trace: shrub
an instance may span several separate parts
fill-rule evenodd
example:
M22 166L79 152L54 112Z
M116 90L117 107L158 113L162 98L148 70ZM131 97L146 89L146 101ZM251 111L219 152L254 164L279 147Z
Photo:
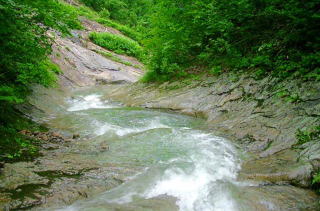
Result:
M124 34L125 35L137 41L139 41L141 40L141 36L140 33L137 32L129 27L115 22L111 20L102 18L100 18L96 19L97 22L106 26L112 27L118 30Z
M284 79L291 77L300 77L310 80L320 80L320 60L319 51L320 41L319 37L320 29L320 24L318 12L319 0L312 0L305 2L294 0L282 1L278 0L260 1L219 0L215 1L209 0L157 0L154 5L153 13L149 19L150 29L144 44L151 53L150 64L151 72L160 75L180 74L181 69L185 69L192 65L206 65L207 67L220 66L225 70L233 71L244 70L256 70L255 75L257 79L270 75ZM179 66L173 74L171 65ZM165 77L152 77L156 79Z
M143 50L141 46L135 41L123 36L109 33L98 33L94 32L89 34L89 36L92 41L96 44L100 46L115 52L119 54L125 54L129 56L133 56L141 60L142 60L143 56Z
M7 152L6 159L14 160L19 157L34 154L36 153L36 149L33 145L32 141L21 136L16 132L31 124L30 121L22 121L27 124L21 124L21 114L17 114L13 107L17 104L22 103L30 92L33 84L39 84L45 86L54 86L56 79L56 73L59 73L59 68L48 59L48 56L51 52L51 39L47 37L47 33L48 29L56 29L64 34L68 34L70 28L80 29L81 25L77 18L78 16L74 8L58 0L23 0L16 1L12 0L0 0L0 85L0 159L4 159L3 155Z

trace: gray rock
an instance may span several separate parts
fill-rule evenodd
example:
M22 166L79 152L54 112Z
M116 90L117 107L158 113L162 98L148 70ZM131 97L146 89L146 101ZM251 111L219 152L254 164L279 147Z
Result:
M269 159L267 164L256 170L257 175L263 169L273 169L272 177L277 177L276 181L292 183L302 186L309 186L311 177L310 172L315 171L309 163L315 159L319 159L319 143L309 143L304 150L298 153L290 153L290 162L284 164L284 168L272 168L273 164L279 163L277 154L290 149L297 142L295 135L297 129L307 128L319 124L320 88L320 82L306 82L297 80L285 81L277 81L270 77L257 81L244 74L240 75L236 81L232 80L233 74L226 74L210 78L205 78L200 82L192 82L186 85L181 82L166 83L159 85L137 83L120 87L110 87L106 96L131 106L141 106L151 108L159 108L170 109L190 115L199 116L207 119L212 128L233 138L246 151L254 154L252 161L255 157ZM286 90L289 94L283 99L276 94L282 90ZM298 95L301 100L294 102L289 102L290 95Z

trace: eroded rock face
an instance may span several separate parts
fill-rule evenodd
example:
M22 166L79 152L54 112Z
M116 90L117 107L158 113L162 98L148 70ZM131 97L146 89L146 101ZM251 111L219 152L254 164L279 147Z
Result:
M58 33L52 32L49 35L54 38L53 52L50 59L61 68L62 72L59 77L59 82L61 87L66 87L91 86L103 82L104 84L131 83L135 82L142 76L142 70L136 67L143 67L143 65L134 58L116 54L106 49L101 48L90 41L88 37L90 32L106 32L124 36L117 30L100 24L82 17L81 21L85 29L83 30L75 30L71 32L72 36L66 37L59 36ZM116 57L125 62L130 62L135 67L116 62L96 52L106 52Z
M310 185L312 174L316 169L315 160L319 159L319 143L308 143L301 147L305 150L291 150L292 146L297 142L295 135L297 129L307 128L320 124L320 82L306 82L295 80L283 82L269 77L258 81L248 75L236 76L232 74L225 74L221 76L205 78L199 81L193 81L187 85L182 82L165 83L161 85L145 84L138 83L126 86L111 88L107 96L133 106L141 106L149 108L162 108L175 110L187 114L206 118L211 127L234 140L241 148L252 155L250 159L244 163L245 169L255 169L250 172L251 176L255 174L255 178L275 183L286 183L305 187ZM292 96L298 95L300 99L292 102ZM283 151L289 152L283 161Z
M10 164L6 164L3 170L2 171L0 180L1 180L0 188L2 189L9 190L15 190L22 186L31 185L48 185L49 181L48 179L41 177L34 172L32 170L33 165L31 163L25 162L18 162L20 163Z
M10 164L5 164L4 168L1 173L0 180L0 210L25 209L30 209L36 206L39 211L46 207L57 207L72 203L77 200L86 198L93 195L110 189L124 182L128 176L135 174L136 170L132 168L116 166L111 163L98 164L95 160L87 158L80 153L71 153L65 152L67 147L61 150L56 150L44 151L45 155L36 159L34 162L21 162Z
M240 178L246 180L253 180L257 181L266 182L270 184L289 184L298 186L306 188L311 186L311 175L314 170L312 164L309 162L299 161L295 160L299 153L293 150L289 149L275 154L271 156L250 160L246 162L242 165L242 169L240 173Z
M121 64L108 59L97 53L93 51L83 47L76 43L64 38L56 38L55 42L56 44L54 47L54 55L51 59L57 64L58 64L63 72L60 76L60 82L62 86L86 86L95 85L99 81L103 80L108 83L115 83L118 81L123 81L129 83L137 81L141 73L132 67Z
M247 188L239 191L236 198L238 199L240 206L239 210L243 210L254 211L258 210L260 211L279 210L283 211L288 210L318 210L319 208L315 202L316 194L311 191L305 190L302 191L292 186L280 186L278 185L272 186L266 185L268 186L262 186Z

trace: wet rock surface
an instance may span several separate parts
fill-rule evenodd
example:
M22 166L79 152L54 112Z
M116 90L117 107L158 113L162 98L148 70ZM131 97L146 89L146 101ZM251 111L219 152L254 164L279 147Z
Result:
M128 176L137 172L134 168L117 166L111 163L100 164L96 161L85 156L80 153L68 152L76 143L75 139L73 143L55 148L55 150L42 149L43 156L38 158L31 162L6 163L1 171L0 178L0 210L11 210L30 209L34 207L39 207L36 209L41 210L49 206L61 206L72 203L77 200L86 198L98 193L108 190L124 182ZM51 135L56 138L64 139L61 135L54 132ZM37 137L43 137L45 133L35 133ZM104 145L100 147L104 151L108 150L108 146ZM31 132L24 131L21 133L32 134ZM63 144L60 140L58 144Z
M239 210L244 210L253 211L258 210L260 211L277 210L281 211L292 210L314 211L320 209L316 201L315 203L315 198L317 198L317 195L311 191L306 190L302 191L292 186L267 185L263 186L262 185L258 186L254 186L242 190L237 194L237 198L239 201L240 206Z
M298 151L288 150L284 150L269 157L259 158L250 160L246 162L242 165L242 169L240 174L240 178L245 179L268 182L268 183L273 184L283 185L284 184L289 185L293 185L305 188L311 186L312 174L314 170L311 162L300 161L294 160L298 155Z
M299 148L294 147L297 141L295 136L297 129L310 128L320 123L320 100L318 96L320 92L320 83L295 80L283 82L269 77L258 81L244 74L239 76L225 74L218 77L211 77L185 84L181 82L165 83L161 85L136 83L132 85L110 88L106 97L123 102L131 106L140 106L148 108L154 108L169 109L190 115L206 118L209 125L222 135L234 140L236 144L250 155L244 160L243 167L240 173L240 178L265 182L271 184L285 185L289 184L301 187L310 187L312 177L319 168L319 153L318 141L308 143ZM289 99L293 95L298 95L300 100L293 102ZM280 96L278 92L287 93Z
M123 204L109 203L105 202L105 203L98 202L92 206L92 209L100 210L113 211L138 211L136 210L143 211L178 211L179 209L177 205L176 204L176 199L172 197L170 197L166 195L162 195L162 196L150 198L151 199L144 199L142 198L136 199L135 203L127 203Z
M55 143L66 142L73 141L71 140L76 138L77 137L73 137L77 134L74 134L72 138L68 137L65 137L59 133L55 132L40 132L36 131L34 132L26 130L23 130L19 132L21 133L21 134L26 136L30 138L45 142L51 142Z

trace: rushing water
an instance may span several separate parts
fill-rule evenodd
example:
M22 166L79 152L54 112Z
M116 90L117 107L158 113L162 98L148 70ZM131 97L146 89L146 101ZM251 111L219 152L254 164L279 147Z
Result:
M256 210L285 210L292 209L294 203L301 207L311 202L304 203L296 202L304 194L293 197L281 192L290 190L292 194L297 194L296 189L292 192L290 187L271 186L261 186L237 181L237 175L240 169L239 153L230 141L215 135L206 126L204 120L165 111L126 107L118 103L107 100L98 88L81 90L67 94L63 93L35 93L41 97L30 100L41 110L33 111L32 116L47 123L50 127L57 128L68 133L79 133L81 138L70 147L60 149L70 153L75 153L83 158L93 160L101 164L110 163L120 169L132 169L129 174L124 174L124 183L117 187L88 199L78 201L71 205L64 207L47 208L48 210L73 211L98 211L102 210L145 211L161 210L166 211L180 210L185 211L215 211L224 210L228 211L239 210L243 211ZM98 150L104 146L109 146L109 150Z
M95 145L106 143L109 147L109 151L102 153L95 153L92 157L100 162L111 162L119 166L123 165L140 168L140 172L134 175L121 185L111 190L90 199L77 202L60 210L100 210L102 205L107 210L103 204L128 204L140 199L152 199L166 195L174 199L179 210L186 211L199 210L203 211L210 210L236 210L237 205L232 196L232 187L236 185L237 173L240 167L240 162L237 156L237 152L233 146L228 140L214 135L206 129L203 120L163 111L124 107L118 103L111 102L104 100L102 94L96 93L92 94L92 91L81 91L63 99L63 103L58 104L51 103L52 97L48 96L48 102L41 104L44 110L49 110L52 116L46 120L48 124L74 132L80 133L80 137L87 137L90 144Z
M202 129L203 122L198 119L166 112L128 108L115 103L102 100L102 96L98 94L77 94L73 97L66 99L65 111L62 118L70 120L74 130L92 138L96 142L106 141L109 146L110 150L97 156L100 161L107 160L119 164L124 163L136 166L144 166L143 171L133 177L127 182L92 199L76 203L61 210L90 210L101 202L115 203L119 204L132 202L137 198L143 198L147 199L165 195L174 197L180 210L235 210L235 203L232 198L228 187L234 183L239 169L239 162L236 151L232 145L226 140ZM50 121L61 120L57 117Z

